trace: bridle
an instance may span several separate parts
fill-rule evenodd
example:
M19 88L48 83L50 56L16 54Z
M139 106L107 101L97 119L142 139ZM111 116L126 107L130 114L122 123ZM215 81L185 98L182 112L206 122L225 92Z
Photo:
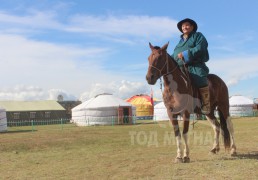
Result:
M160 69L152 65L149 65L149 67L151 67L155 69L159 72L160 76L161 78L161 76L165 76L169 74L171 74L175 71L178 66L177 64L174 69L171 71L169 71L168 60L168 54L165 50L166 54L166 61L162 68ZM166 73L162 75L162 72L166 65L167 69L167 73Z
M178 67L178 64L176 64L175 68L170 71L169 72L168 59L168 55L167 51L165 51L166 53L166 61L162 68L160 69L152 65L150 65L148 66L155 69L159 72L160 76L159 78L160 80L160 87L162 93L162 82L161 78L162 76L166 76L173 73ZM166 73L162 75L162 72L166 65L167 69L167 73Z

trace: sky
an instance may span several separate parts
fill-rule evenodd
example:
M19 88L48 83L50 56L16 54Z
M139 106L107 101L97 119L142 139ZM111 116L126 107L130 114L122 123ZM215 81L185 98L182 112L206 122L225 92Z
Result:
M121 98L125 99L137 94L149 94L152 88L156 98L162 99L159 82L155 85L148 85L145 78L148 66L147 58L150 54L149 41L154 45L161 46L169 42L168 53L172 54L181 34L177 28L177 23L184 18L194 19L198 25L198 31L204 34L209 44L210 59L207 64L211 73L216 74L225 81L229 89L229 95L242 95L251 98L258 98L258 38L257 34L258 30L258 0L245 1L235 0L189 0L181 1L161 0L157 1L149 0L35 0L0 0L0 75L1 79L0 90L0 100L56 100L58 95L63 95L64 100L79 100L84 101L101 93L111 93Z

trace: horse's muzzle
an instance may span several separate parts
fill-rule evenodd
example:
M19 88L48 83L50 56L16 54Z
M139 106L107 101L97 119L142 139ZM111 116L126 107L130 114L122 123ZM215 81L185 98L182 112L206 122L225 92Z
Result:
M156 81L154 77L154 75L149 75L151 76L146 76L146 81L147 79L148 84L153 85L157 82Z

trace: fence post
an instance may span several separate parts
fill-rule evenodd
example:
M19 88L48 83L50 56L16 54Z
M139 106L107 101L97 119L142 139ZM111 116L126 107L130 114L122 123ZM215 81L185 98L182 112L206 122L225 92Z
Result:
M34 123L32 119L31 121L32 129L32 133L34 130Z
M134 117L134 124L136 124L137 118L136 114Z
M61 128L63 131L63 119L61 117Z

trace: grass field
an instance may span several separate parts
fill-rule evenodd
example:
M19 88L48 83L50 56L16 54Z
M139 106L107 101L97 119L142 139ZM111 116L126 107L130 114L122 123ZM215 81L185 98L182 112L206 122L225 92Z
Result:
M191 128L189 133L190 153L191 162L182 164L173 164L176 153L176 148L174 135L171 126L168 121L157 123L153 123L149 121L138 121L137 125L113 126L77 127L73 125L66 125L61 128L57 125L41 126L36 127L32 133L29 128L25 129L10 128L8 133L0 133L0 179L79 179L156 179L258 179L258 118L237 118L232 120L234 125L236 142L238 155L235 157L231 157L228 152L225 152L222 143L220 153L212 156L208 153L213 143L213 132L210 124L206 121L199 121Z

